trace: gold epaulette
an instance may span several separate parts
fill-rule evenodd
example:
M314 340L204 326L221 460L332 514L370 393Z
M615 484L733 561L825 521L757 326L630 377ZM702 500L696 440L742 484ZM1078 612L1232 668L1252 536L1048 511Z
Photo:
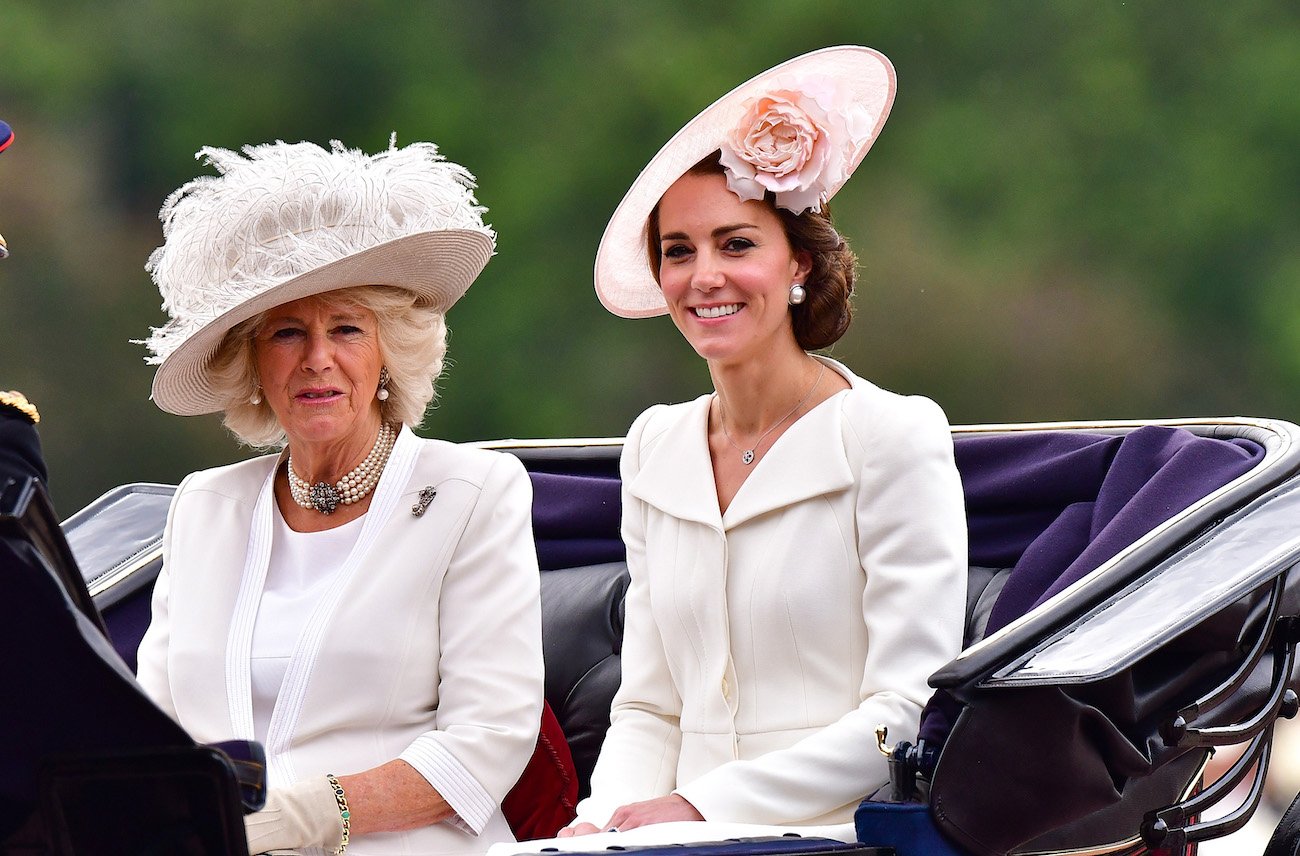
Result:
M6 391L0 390L0 406L5 406L15 409L24 415L34 424L40 422L40 416L36 407L21 393L17 391Z

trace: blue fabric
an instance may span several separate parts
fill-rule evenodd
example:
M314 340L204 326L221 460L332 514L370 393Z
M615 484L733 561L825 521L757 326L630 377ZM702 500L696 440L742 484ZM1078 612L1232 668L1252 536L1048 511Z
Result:
M968 856L967 852L942 836L931 815L927 804L875 802L868 800L861 803L854 816L858 841L866 845L893 847L898 856Z
M841 854L845 856L884 856L873 848L826 838L802 837L791 834L783 836L742 837L722 840L658 845L630 846L611 846L602 851L592 852L608 854L612 851L629 856L823 856L827 854ZM547 848L541 851L549 856L591 856L588 852Z

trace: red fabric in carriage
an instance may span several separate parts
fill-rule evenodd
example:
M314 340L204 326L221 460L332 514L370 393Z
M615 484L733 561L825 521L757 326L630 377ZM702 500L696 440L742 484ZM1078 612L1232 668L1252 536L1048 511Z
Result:
M577 774L565 735L549 704L544 704L538 741L535 750L519 780L503 800L502 811L514 834L519 841L552 837L575 817L578 798Z

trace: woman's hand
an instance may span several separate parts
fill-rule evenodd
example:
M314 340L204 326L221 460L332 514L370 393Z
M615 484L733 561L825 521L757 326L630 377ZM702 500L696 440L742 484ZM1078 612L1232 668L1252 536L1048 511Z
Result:
M582 822L570 827L561 828L558 832L556 837L563 838L592 834L602 831L592 823Z
M703 817L695 807L680 795L670 794L666 796L625 805L614 811L607 825L611 829L622 831L652 824L679 821L703 821Z
M675 793L666 796L621 806L614 812L604 829L587 822L582 822L559 830L557 837L564 838L604 832L624 831L641 826L676 821L704 821L703 817L693 805Z

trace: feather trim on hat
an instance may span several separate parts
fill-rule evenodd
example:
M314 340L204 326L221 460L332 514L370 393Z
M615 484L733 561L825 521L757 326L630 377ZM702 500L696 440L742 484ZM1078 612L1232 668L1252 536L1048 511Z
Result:
M395 133L387 150L371 156L333 140L329 151L311 143L275 143L243 147L242 152L206 146L196 154L220 174L194 178L167 197L160 211L165 243L153 251L146 265L162 296L162 307L171 318L144 342L151 353L145 362L157 365L198 331L229 310L292 278L384 243L421 232L465 229L483 234L495 245L495 232L482 221L486 209L476 203L474 175L460 165L445 160L434 143L419 142L397 149Z

